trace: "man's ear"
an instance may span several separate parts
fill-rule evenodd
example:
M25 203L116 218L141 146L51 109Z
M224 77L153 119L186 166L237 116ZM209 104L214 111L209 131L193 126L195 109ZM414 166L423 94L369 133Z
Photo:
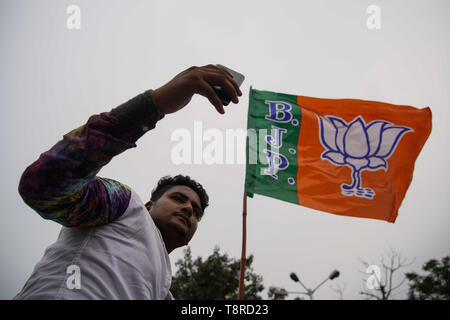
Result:
M149 212L154 203L151 199L150 201L148 201L145 205L145 206Z

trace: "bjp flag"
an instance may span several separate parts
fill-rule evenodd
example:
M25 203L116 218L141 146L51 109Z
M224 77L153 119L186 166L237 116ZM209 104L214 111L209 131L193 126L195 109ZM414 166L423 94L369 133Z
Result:
M340 215L378 219L395 223L399 208L412 179L415 161L431 131L431 112L429 108L419 109L409 106L353 99L325 99L256 90L251 88L250 92L248 118L247 156L245 189L249 197L258 194L279 199L314 209Z

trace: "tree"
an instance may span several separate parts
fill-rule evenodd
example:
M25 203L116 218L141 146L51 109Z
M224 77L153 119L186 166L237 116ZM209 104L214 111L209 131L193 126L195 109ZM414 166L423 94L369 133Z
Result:
M343 295L344 291L346 287L346 285L344 282L343 286L337 285L336 287L330 286L331 290L338 294L340 300L344 300Z
M393 280L394 273L399 269L410 265L414 261L407 262L407 259L402 257L401 253L396 252L395 250L391 249L389 253L385 256L381 257L381 268L377 265L371 265L362 259L361 262L366 266L366 273L373 273L369 278L364 280L365 284L365 289L359 293L365 296L369 299L383 300L387 300L394 295L394 291L401 287L407 278L405 276L398 284L394 285ZM389 261L386 264L385 260Z
M172 281L171 292L175 299L185 300L189 299L196 300L237 299L238 295L240 271L240 259L229 258L227 254L221 254L219 247L216 246L212 254L204 261L201 256L194 260L192 259L191 250L188 246L184 251L184 258L178 260L175 264L178 268ZM253 259L253 254L246 258L244 278L245 282L243 299L248 300L255 299L259 300L263 298L259 294L264 289L262 276L255 274L252 267Z
M427 273L424 277L414 272L406 273L406 277L410 281L409 286L408 299L415 300L450 300L450 256L445 256L440 262L436 259L432 259L425 263L422 268Z
M288 295L288 293L284 288L280 288L272 286L268 288L268 299L271 300L285 300Z

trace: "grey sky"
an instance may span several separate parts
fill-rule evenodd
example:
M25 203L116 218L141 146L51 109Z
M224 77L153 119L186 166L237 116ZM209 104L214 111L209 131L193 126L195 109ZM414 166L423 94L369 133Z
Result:
M450 55L449 18L450 2L446 0L420 1L349 1L108 1L50 0L34 1L2 0L0 4L1 64L0 82L1 122L1 166L0 299L10 299L20 290L47 246L56 240L60 227L55 223L43 220L24 204L16 189L23 170L71 130L85 123L90 115L109 110L148 89L158 87L189 66L220 63L245 74L240 104L227 107L223 117L203 97L195 97L187 108L162 120L155 129L138 140L137 147L114 158L99 174L125 183L135 189L145 202L160 176L167 174L189 174L203 184L210 195L211 203L190 246L194 256L208 256L216 245L234 257L241 257L242 199L245 165L174 165L169 155L175 143L170 140L171 133L179 127L193 131L194 120L203 120L203 131L214 127L220 130L246 128L249 88L325 98L355 98L432 108L434 128L417 161L412 182L401 207L395 224L374 220L336 216L257 195L248 201L248 228L247 253L255 255L254 270L263 276L266 288L274 284L295 292L302 289L288 277L293 270L307 286L314 287L334 269L341 270L341 276L332 283L345 287L344 299L359 299L365 275L357 257L362 257L374 264L390 246L416 261L404 271L419 270L424 261L449 255L450 189L449 151ZM81 10L81 30L70 30L66 28L67 6L76 4ZM378 5L381 10L381 30L369 30L366 26L368 5ZM338 299L328 283L315 293L318 299ZM172 264L182 256L182 248L171 253Z

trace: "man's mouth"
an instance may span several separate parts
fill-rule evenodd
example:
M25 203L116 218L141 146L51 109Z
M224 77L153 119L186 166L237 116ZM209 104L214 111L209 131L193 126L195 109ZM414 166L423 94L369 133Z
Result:
M190 229L191 225L190 221L189 220L184 214L180 213L175 213L175 216L179 217L179 219L180 217L189 229Z

